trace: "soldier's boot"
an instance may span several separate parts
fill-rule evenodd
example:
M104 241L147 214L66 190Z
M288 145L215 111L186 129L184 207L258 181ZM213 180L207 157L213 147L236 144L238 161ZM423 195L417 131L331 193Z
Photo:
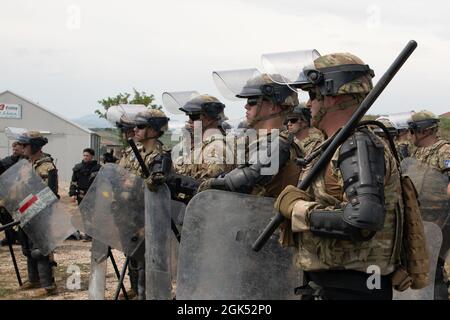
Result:
M40 288L40 283L38 267L37 260L32 258L28 256L27 258L27 262L28 280L19 288L22 290L29 290L33 289Z
M449 296L448 290L448 286L446 282L445 276L444 261L441 257L440 259L439 257L437 265L435 278L434 295L434 300L448 300Z
M41 287L44 289L43 292L44 295L49 296L57 294L57 289L53 273L53 266L56 264L52 260L50 255L46 256L42 256L37 260L37 264L38 268Z
M130 281L131 287L131 289L134 293L135 294L132 296L136 296L138 292L138 268L136 259L130 258L129 267L128 266L129 271L128 273Z
M137 299L140 300L145 300L145 280L146 282L145 275L145 267L144 269L142 265L138 266L140 267L138 271L138 290Z

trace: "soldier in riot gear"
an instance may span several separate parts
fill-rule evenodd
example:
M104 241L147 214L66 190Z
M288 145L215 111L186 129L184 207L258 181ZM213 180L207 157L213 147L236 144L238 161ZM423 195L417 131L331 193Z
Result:
M399 165L387 143L378 137L366 126L361 126L347 139L335 153L332 160L306 192L291 186L284 189L277 199L274 207L289 220L298 251L298 264L304 270L307 284L298 289L303 298L342 299L392 299L392 286L399 284L391 279L400 264L403 205ZM324 132L327 137L332 137L351 117L355 110L372 88L373 71L357 57L348 53L336 53L319 57L301 71L298 83L293 84L308 92L310 97L307 106L311 108L313 125ZM375 264L380 270L380 289L370 290L367 285L368 273L367 268ZM302 174L308 174L308 167Z
M410 153L412 149L412 145L409 139L409 130L402 128L397 127L395 123L391 121L390 117L383 117L376 118L376 120L384 125L388 131L391 138L395 144L397 152L399 156L400 160L402 160L410 156ZM387 139L389 138L385 136L385 132L379 127L375 126L373 130L375 134L383 138Z
M271 131L281 131L287 114L298 104L297 93L292 91L288 86L274 82L267 74L261 74L255 69L232 71L214 72L213 75L219 88L226 97L227 93L221 88L230 86L226 79L233 73L239 76L240 72L243 76L242 86L233 84L232 87L239 88L237 92L232 92L238 98L247 99L245 107L248 127L257 131L255 141L251 141L245 148L246 162L227 173L215 178L208 179L200 185L199 190L216 189L272 197L276 197L286 185L296 185L300 171L294 160L301 155L300 149L285 132L280 133L278 137L273 137ZM256 152L260 157L254 161L249 161L255 158ZM246 134L252 130L248 129Z
M23 152L23 146L16 141L12 142L12 155L4 158L5 159L0 160L0 175L10 167L16 163L21 159L24 158ZM19 238L17 232L13 228L5 230L6 237L1 241L1 245L7 245L8 239L13 243L18 242ZM4 207L0 205L0 222L4 225L14 221L13 220L10 214ZM1 198L0 203L1 205Z
M169 110L178 107L189 119L186 124L187 131L191 133L191 142L189 150L176 159L174 166L175 172L180 175L191 177L200 183L209 178L214 177L224 172L231 170L232 166L226 163L226 147L225 135L229 125L224 121L227 119L224 114L225 105L216 98L207 94L202 95L192 92L188 97L185 93L186 99L182 99L179 93L174 92L172 93L165 93L165 105ZM173 102L176 102L176 106L172 106ZM168 99L169 95L173 99ZM201 139L196 140L196 136Z
M450 142L444 139L440 138L437 134L439 126L439 118L429 111L423 110L412 115L412 118L409 124L413 142L417 148L411 156L433 167L442 173L447 174L450 178Z
M21 286L23 290L41 287L44 291L39 294L49 295L53 295L57 294L57 290L52 267L56 266L52 253L48 255L44 256L40 251L20 228L22 251L27 258L28 282ZM18 141L24 147L24 155L28 158L36 172L48 186L58 198L58 176L56 167L50 155L43 153L42 147L48 143L48 139L37 131L29 131L19 136Z
M304 157L308 156L311 152L317 148L324 140L323 133L319 130L311 126L311 112L309 108L307 108L305 104L301 104L293 108L292 112L287 115L285 123L287 127L289 133L295 135L295 141L299 146L302 152Z
M426 110L422 110L413 114L409 123L410 132L412 136L412 140L416 148L411 156L414 158L448 176L449 182L447 186L447 194L450 199L450 142L438 136L439 122L439 118L431 112ZM444 252L439 257L435 281L435 287L438 291L441 288L442 293L434 292L441 299L448 300L448 290L442 290L442 282L446 282L447 288L450 282L447 278L444 266L446 257L449 253ZM444 233L444 243L448 235ZM444 226L443 230L446 230Z
M178 92L164 92L162 96L165 108L173 114L184 113L188 118L182 131L183 137L180 142L173 148L174 166L174 170L167 182L173 200L180 201L186 204L195 194L200 183L208 178L216 176L226 171L231 170L232 166L227 164L226 157L227 147L225 136L226 131L231 126L225 122L228 118L224 114L225 105L216 98L207 94L201 95L195 91L180 91Z
M170 152L159 139L168 128L168 122L169 120L161 110L154 109L150 109L138 113L133 121L134 125L134 139L141 144L141 148L140 153L150 173L149 177L145 177L141 167L137 160L127 163L128 169L133 173L144 178L146 186L150 191L154 191L161 185L165 183L167 177L171 170L172 166ZM136 255L130 258L129 273L133 291L137 294L137 298L141 300L145 299L145 261L142 250Z

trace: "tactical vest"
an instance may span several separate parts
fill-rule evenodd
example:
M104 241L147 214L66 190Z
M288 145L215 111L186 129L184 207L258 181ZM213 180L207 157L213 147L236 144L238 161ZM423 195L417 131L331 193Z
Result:
M412 155L416 159L430 166L435 168L441 172L445 172L448 171L445 161L448 160L450 163L450 142L440 138L437 142L430 146L426 147L418 147Z
M401 242L403 209L403 201L401 189L400 174L397 164L388 146L382 141L385 146L384 151L386 172L384 193L385 197L386 215L383 229L377 232L373 238L368 241L355 242L315 236L310 232L294 233L295 240L298 244L298 249L297 264L306 271L335 270L352 270L367 272L367 268L374 265L379 266L382 276L393 272L399 263ZM345 204L342 176L337 166L337 162L340 150L338 148L330 164L331 173L342 188L339 197L332 196L326 189L324 170L312 184L308 190L319 207L331 210L343 208ZM302 177L308 174L313 165L317 161L317 157L302 173ZM373 135L373 139L380 139Z
M203 140L201 144L196 147L192 147L189 153L179 158L175 166L176 173L191 177L200 183L209 178L213 178L224 172L230 171L235 166L232 164L226 164L226 148L228 147L225 142L225 136L219 137L212 135ZM216 148L223 151L223 155L210 155L209 152L216 152Z

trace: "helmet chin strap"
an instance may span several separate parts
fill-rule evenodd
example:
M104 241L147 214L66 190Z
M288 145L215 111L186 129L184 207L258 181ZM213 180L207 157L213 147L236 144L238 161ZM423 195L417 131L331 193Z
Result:
M145 132L145 136L143 140L142 138L142 142L145 142L149 140L154 140L159 138L159 136L152 137L148 137L147 132L149 131L147 130L151 128L147 127Z
M336 104L332 107L326 108L324 102L325 97L321 94L319 90L316 90L316 98L320 104L319 110L312 119L312 123L318 127L320 123L325 117L327 113L336 111L340 110L344 110L350 107L355 107L353 106L358 105L365 99L360 95L351 95L351 99Z
M418 146L420 142L427 138L435 133L435 130L432 130L433 129L435 128L431 128L426 130L430 130L432 131L427 135L424 135L423 137L419 139L417 136L417 132L414 132L415 140L415 145Z
M260 97L257 106L256 117L251 120L248 121L248 128L252 128L259 122L275 118L282 117L290 112L288 111L290 110L283 110L277 113L275 113L265 116L259 116L262 110L263 97ZM272 103L271 101L272 105L274 105L273 101Z

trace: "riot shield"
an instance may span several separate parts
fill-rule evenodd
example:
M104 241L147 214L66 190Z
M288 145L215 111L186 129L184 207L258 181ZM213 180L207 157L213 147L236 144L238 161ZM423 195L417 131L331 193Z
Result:
M95 239L92 240L91 255L91 265L89 285L89 300L104 300L105 298L106 277L107 269L107 261L109 250L108 246Z
M445 259L445 254L450 247L450 200L447 194L448 177L442 174L435 169L413 158L405 158L401 164L403 173L408 175L413 182L417 190L419 196L420 208L423 220L435 223L437 225L442 229L443 241L440 256Z
M21 160L11 167L0 176L0 198L4 199L5 203L4 207L11 213L16 221L20 221L20 226L43 255L48 255L61 243L77 230L72 226L70 214L64 208L56 196L37 174L30 163L26 160Z
M294 266L294 248L284 248L279 245L277 235L273 236L259 253L252 251L251 245L273 216L273 207L274 199L217 190L207 190L196 195L189 203L187 207L183 225L179 255L177 285L177 299L294 299L299 299L294 293L294 288L302 285L302 272Z
M430 266L429 271L429 278L430 282L429 285L424 288L418 290L408 289L402 292L394 291L393 300L433 300L434 298L435 277L436 273L436 268L440 250L442 242L442 233L440 228L433 222L429 222L423 221L429 257Z
M170 207L171 201L171 195L167 185L163 184L156 192L150 192L146 187L145 192L145 268L146 290L146 300L170 300L172 287L171 282L171 268L170 264L171 244L172 231L171 230L171 211Z
M171 215L174 222L179 232L181 233L184 216L186 208L186 204L182 202L174 200L171 200ZM177 275L178 258L179 248L179 242L172 231L171 242L171 269L172 279L176 279Z
M103 243L111 247L121 251L128 255L133 255L144 240L144 187L143 180L139 177L135 175L115 164L105 164L100 170L91 186L79 206L82 218L84 232Z

